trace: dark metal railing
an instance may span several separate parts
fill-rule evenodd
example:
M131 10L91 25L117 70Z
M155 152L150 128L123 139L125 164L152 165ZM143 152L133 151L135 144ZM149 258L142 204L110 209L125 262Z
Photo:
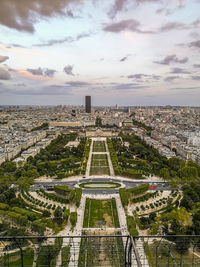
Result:
M65 267L69 266L86 267L108 266L113 267L130 267L134 266L141 267L160 267L164 266L173 267L185 267L200 266L200 236L135 236L109 235L83 235L81 236L39 236L17 237L0 237L0 267Z

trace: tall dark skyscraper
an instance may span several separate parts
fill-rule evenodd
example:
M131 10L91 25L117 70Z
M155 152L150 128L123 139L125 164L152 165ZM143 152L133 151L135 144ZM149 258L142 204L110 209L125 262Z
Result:
M91 113L91 96L85 96L85 110L87 113Z

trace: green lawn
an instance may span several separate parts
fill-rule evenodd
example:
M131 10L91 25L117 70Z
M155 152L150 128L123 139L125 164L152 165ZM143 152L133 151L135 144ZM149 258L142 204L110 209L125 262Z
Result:
M21 258L20 253L18 250L17 252L9 254L0 258L0 266L18 267L21 266ZM24 250L23 251L23 260L24 266L28 267L32 267L33 261L34 253L32 248L28 248Z
M186 267L193 266L192 263L196 266L200 266L200 259L194 255L194 257L191 252L187 252L182 254L178 253L173 243L168 243L164 241L162 242L158 241L154 241L154 243L150 245L146 243L145 243L144 247L150 267L152 267L156 266L156 259L155 255L157 255L157 266L170 266L168 267L179 266Z
M78 267L83 267L88 266L86 267L102 266L123 267L125 266L124 247L122 237L109 237L109 235L106 237L89 237L90 233L84 231L83 234L85 237L81 239L80 250L78 262ZM121 236L121 232L118 232L114 234Z
M90 171L90 175L110 175L110 172L108 162L107 155L105 154L93 154L92 157Z
M115 199L106 199L102 200L98 199L90 199L86 199L85 211L84 215L83 228L101 228L101 225L109 227L120 227L117 210Z
M81 188L94 189L94 188L105 189L112 188L110 189L114 188L117 188L121 186L122 185L118 183L106 182L89 182L87 183L83 183L79 185Z
M94 141L93 144L93 152L106 152L105 142L103 141Z

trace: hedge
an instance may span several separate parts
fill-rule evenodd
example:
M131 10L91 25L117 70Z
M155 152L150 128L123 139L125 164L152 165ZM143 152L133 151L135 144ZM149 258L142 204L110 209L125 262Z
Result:
M70 222L72 226L72 227L76 227L75 226L77 222L77 212L71 212L70 217Z
M54 191L59 194L64 195L62 196L67 196L71 191L72 190L68 188L68 186L55 185L54 187Z
M145 193L147 190L148 192L149 186L149 184L143 184L143 185L136 187L128 189L126 190L129 192L133 194L134 195L139 195Z

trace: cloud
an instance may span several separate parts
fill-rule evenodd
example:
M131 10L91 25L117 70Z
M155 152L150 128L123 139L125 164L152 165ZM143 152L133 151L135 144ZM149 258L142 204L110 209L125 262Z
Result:
M59 40L58 39L56 40L57 39L52 39L48 41L43 43L35 44L32 46L43 47L48 46L52 46L56 44L61 44L67 42L69 43L74 41L74 40L73 38L69 36L69 37L64 38Z
M42 43L32 45L34 46L41 47L52 46L57 44L70 43L77 41L84 38L90 37L92 33L82 33L78 35L74 38L70 36L68 36L62 39L52 39Z
M164 12L166 16L167 15L170 15L175 11L177 10L185 7L186 0L173 0L173 1L171 4L170 1L166 1L165 6L158 9L157 9L156 13L159 13L157 14Z
M169 55L164 58L163 60L159 61L154 61L154 63L164 65L169 65L171 63L178 63L183 64L188 62L188 57L185 57L181 59L177 59L179 58L174 54L173 55Z
M200 81L200 76L191 76L193 80L197 80Z
M153 75L138 73L140 74L132 74L127 76L127 78L131 79L135 79L139 80L143 78L151 78L155 80L159 80L161 77L162 76L158 75L153 74Z
M53 77L56 71L57 70L49 69L47 68L43 69L39 67L38 69L27 69L27 71L34 75L37 75L47 77Z
M26 84L22 83L17 83L19 84L14 84L15 86L20 87L26 87Z
M118 83L120 84L116 83L116 84L114 83L111 87L112 90L135 90L148 88L150 86L140 85L136 83L120 83L122 84Z
M88 86L91 84L87 82L77 81L68 81L70 82L66 82L65 84L70 87L79 87Z
M170 88L167 90L195 90L200 88L198 87L180 87L176 88Z
M122 20L118 22L108 24L102 29L107 32L118 33L124 31L130 31L140 33L149 34L147 33L151 34L154 32L150 31L143 31L139 28L141 25L139 21L133 19L130 19L126 20Z
M7 56L1 56L0 54L0 63L1 63L9 59L9 57Z
M6 88L1 91L7 94L24 95L61 95L70 95L71 93L71 91L69 87L64 85L51 85L40 88L28 88L22 89L14 88Z
M124 57L119 60L121 62L123 62L127 60L131 55L128 55Z
M160 27L159 31L161 32L165 32L173 30L179 30L186 29L189 27L183 23L177 22L170 22L165 24L161 27Z
M185 70L181 68L173 68L171 72L169 73L180 74L189 74L190 72Z
M169 76L165 78L164 81L169 82L175 81L174 80L179 78L179 76Z
M200 64L194 64L193 67L196 68L200 68Z
M7 80L11 79L10 73L6 70L1 68L0 69L0 80Z
M115 0L114 6L113 4L109 12L108 11L108 15L112 18L114 18L119 11L123 10L123 9L127 2L127 0Z
M69 65L65 66L63 70L67 75L71 75L74 76L73 71L73 65Z
M196 40L198 41L194 41L189 43L189 47L193 47L200 48L200 40Z
M146 77L149 75L143 74L131 74L133 75L128 75L127 78L132 79L143 79L141 78Z
M34 25L39 19L58 15L63 16L73 17L71 12L68 10L66 10L66 6L71 3L77 2L79 1L67 0L36 0L32 1L26 0L1 0L0 17L0 24L7 26L7 27L15 29L20 31L24 31L32 33L34 32Z

